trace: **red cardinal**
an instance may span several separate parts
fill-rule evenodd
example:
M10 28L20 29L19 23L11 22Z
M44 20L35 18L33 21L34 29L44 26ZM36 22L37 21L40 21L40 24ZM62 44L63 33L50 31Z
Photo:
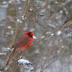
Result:
M33 40L33 33L30 31L26 31L25 34L22 35L13 46L12 48L14 48L13 52L11 53L8 60L6 65L8 65L10 61L13 56L13 54L14 54L16 50L21 49L27 48L28 47L32 44Z

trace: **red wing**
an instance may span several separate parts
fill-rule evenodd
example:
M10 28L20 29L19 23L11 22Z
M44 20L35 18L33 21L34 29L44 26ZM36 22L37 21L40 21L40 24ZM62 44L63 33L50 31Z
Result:
M29 37L27 37L23 35L17 40L17 41L14 46L14 48L17 48L26 47L29 42Z

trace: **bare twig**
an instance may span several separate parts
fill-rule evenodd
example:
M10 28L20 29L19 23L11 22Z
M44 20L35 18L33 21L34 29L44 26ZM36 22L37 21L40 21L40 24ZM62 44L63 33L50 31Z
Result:
M60 57L59 57L53 61L49 64L47 64L49 65L47 66L42 70L46 70L44 69L49 68L47 67L49 66L56 61L59 59L62 59L60 58L64 57L68 55L71 55L72 53L67 53L69 54L64 55Z

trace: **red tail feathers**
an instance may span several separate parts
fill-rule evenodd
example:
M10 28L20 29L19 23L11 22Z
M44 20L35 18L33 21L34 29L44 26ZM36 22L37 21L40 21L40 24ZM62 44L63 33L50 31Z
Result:
M12 53L11 53L7 62L6 65L8 65L15 52L16 50L15 48Z

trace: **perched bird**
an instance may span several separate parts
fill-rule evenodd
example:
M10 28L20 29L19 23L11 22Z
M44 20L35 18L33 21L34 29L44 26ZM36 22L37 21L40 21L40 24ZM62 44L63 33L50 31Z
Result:
M13 52L11 53L8 60L6 65L8 65L16 50L20 49L24 49L28 47L32 44L33 40L33 33L30 31L26 31L25 34L22 35L16 42L12 47L13 48L14 48Z

